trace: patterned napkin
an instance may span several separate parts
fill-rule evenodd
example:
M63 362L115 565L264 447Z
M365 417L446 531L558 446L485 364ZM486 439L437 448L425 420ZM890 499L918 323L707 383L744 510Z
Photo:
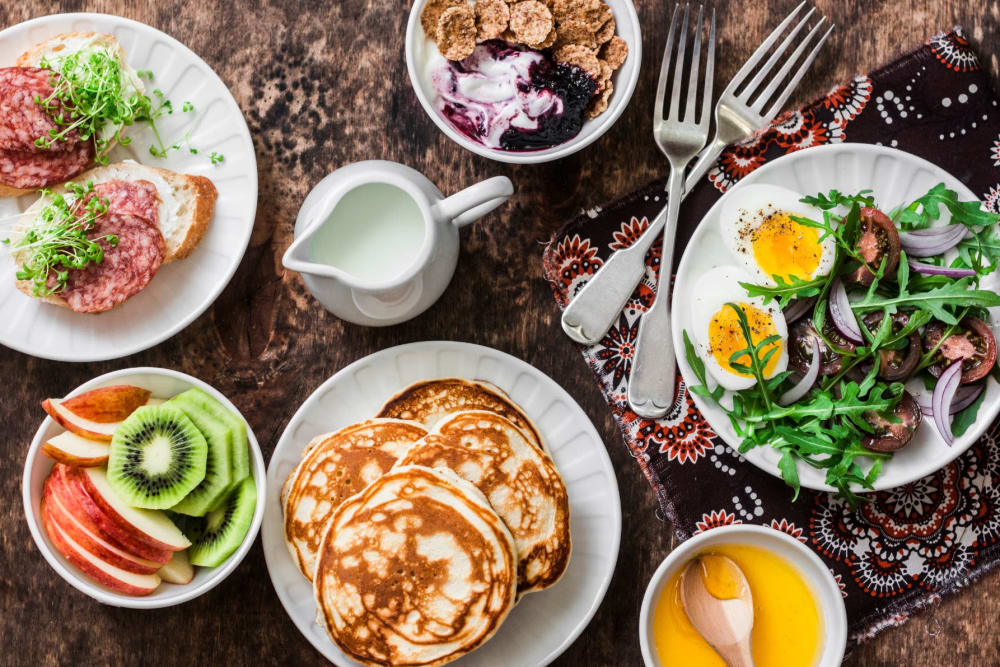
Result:
M796 504L782 481L754 467L716 436L693 405L679 376L677 399L668 417L655 421L642 419L629 410L625 396L640 314L653 302L661 249L656 244L647 257L647 275L615 325L599 345L581 349L615 415L630 451L655 490L661 508L682 539L717 526L736 523L759 523L787 533L819 552L839 582L848 612L851 645L870 638L887 626L901 625L912 613L957 590L1000 562L1000 420L964 455L940 471L917 482L873 495L874 500L853 511L834 494L803 491ZM817 145L850 141L888 145L925 157L962 180L995 211L1000 210L1000 107L987 77L960 29L935 36L914 52L866 76L858 76L805 108L785 114L744 144L730 147L684 204L684 215L699 220L723 192L755 168L784 154ZM614 250L631 244L662 206L664 183L660 180L603 209L581 214L556 233L544 252L544 271L562 308Z

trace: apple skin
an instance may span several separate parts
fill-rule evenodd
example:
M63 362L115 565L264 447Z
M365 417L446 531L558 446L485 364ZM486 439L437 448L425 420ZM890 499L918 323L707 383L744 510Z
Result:
M183 585L189 583L194 577L194 567L190 564L186 550L174 552L170 562L162 566L157 573L163 581L170 583Z
M43 512L41 517L44 528L54 546L69 562L95 581L117 593L133 596L146 596L155 591L161 580L156 574L140 575L122 571L94 557L88 559L80 547L69 538L52 521L48 513ZM142 585L137 585L116 576L116 571L133 578L133 582L142 582Z
M44 442L42 448L43 452L52 459L70 466L87 467L93 467L107 464L110 449L106 444L84 438L70 431L66 431Z
M149 390L130 385L117 385L106 387L101 387L61 401L62 406L82 419L98 423L113 423L120 422L127 418L133 411L147 402L151 395Z
M78 545L91 554L110 564L123 570L140 574L155 574L162 564L154 562L131 554L91 532L82 524L76 521L68 511L62 506L52 490L50 482L46 481L40 509L43 514L48 514L48 520L55 525Z
M59 399L46 399L41 402L41 405L51 418L64 428L85 438L110 443L117 423L98 423L82 419L61 405Z
M115 495L106 478L105 472L99 468L69 468L65 471L69 478L75 480L100 510L134 538L143 542L156 549L173 552L191 547L191 542L161 511L129 508ZM165 530L171 533L158 536L150 533L142 528L140 524L134 523L127 518L127 512L134 512L140 517L144 515L154 515L153 523L161 522ZM116 509L115 504L121 506L122 510ZM98 483L103 489L99 488Z
M169 562L173 551L157 544L153 544L130 526L126 527L124 521L107 514L86 490L78 476L71 474L75 469L57 462L53 467L51 475L54 481L53 489L64 507L74 512L74 517L79 519L94 532L110 542L119 546L124 550L142 558L160 563Z

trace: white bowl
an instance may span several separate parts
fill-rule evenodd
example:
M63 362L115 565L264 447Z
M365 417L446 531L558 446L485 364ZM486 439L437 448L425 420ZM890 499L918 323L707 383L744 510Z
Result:
M239 565L253 544L262 522L266 493L265 470L263 458L257 441L248 423L247 428L249 444L253 461L252 472L257 492L257 502L250 530L239 548L221 565L213 568L196 567L194 580L184 585L163 583L150 596L138 597L118 594L96 583L67 561L52 544L41 523L39 506L44 482L54 462L42 452L42 442L64 430L47 416L37 431L28 451L22 482L22 493L25 513L32 537L44 557L56 572L73 587L100 602L107 605L140 609L153 609L173 606L195 598L217 586ZM114 371L88 381L66 395L73 396L98 387L126 383L149 389L154 397L167 398L196 386L211 395L242 418L235 406L222 394L204 382L181 372L160 368L142 367Z
M824 625L819 634L823 639L822 649L817 665L821 667L840 665L844 655L847 636L847 624L846 611L839 587L825 563L808 547L791 536L771 528L752 525L730 525L712 529L695 536L681 544L668 555L654 573L647 587L641 608L639 630L642 654L646 667L662 667L653 642L653 610L667 581L692 558L708 547L720 545L747 545L763 548L787 560L806 581L819 605Z
M620 69L615 72L612 78L615 88L611 96L607 110L594 119L585 121L579 134L567 142L543 150L524 152L513 152L489 148L460 133L433 105L433 90L428 89L420 72L423 50L428 46L436 48L433 43L429 44L420 22L420 15L428 0L416 0L411 8L405 39L405 55L410 81L423 108L434 122L448 137L461 146L479 155L502 162L522 164L542 163L558 159L577 152L595 141L609 129L624 111L633 93L639 76L642 53L640 25L632 0L603 0L611 7L617 26L616 32L627 44L629 51L628 57Z

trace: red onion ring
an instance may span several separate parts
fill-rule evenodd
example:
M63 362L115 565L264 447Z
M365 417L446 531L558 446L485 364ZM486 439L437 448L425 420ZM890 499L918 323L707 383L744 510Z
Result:
M949 366L940 376L934 390L932 397L932 408L935 424L946 445L951 446L955 440L951 428L949 410L961 380L962 361L958 360Z
M833 323L839 332L846 338L857 344L864 344L864 339L856 318L851 308L847 293L842 282L839 277L833 281L829 307Z
M785 406L795 403L803 397L815 383L818 377L820 368L820 347L819 342L815 336L810 336L808 340L810 341L812 349L812 357L807 371L799 381L779 398L779 404Z
M910 256L923 257L928 257L941 254L957 245L966 235L967 229L961 225L953 225L945 227L899 233L901 246Z
M984 385L981 384L977 385L960 385L956 392L954 399L948 412L952 415L956 414L966 408L974 402L984 390ZM929 417L933 417L933 407L930 402L923 402L923 397L917 401L923 415Z
M926 275L942 275L953 278L971 277L976 275L975 271L971 269L952 268L944 267L913 261L908 259L908 263L911 269Z

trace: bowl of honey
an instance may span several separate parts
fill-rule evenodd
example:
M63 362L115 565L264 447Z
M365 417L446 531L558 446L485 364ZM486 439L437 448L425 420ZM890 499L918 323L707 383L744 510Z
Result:
M768 527L745 525L731 525L716 528L691 538L672 551L655 572L647 588L642 605L639 628L642 652L646 667L726 667L726 663L693 626L685 610L681 593L681 579L688 563L698 557L703 566L698 569L706 590L721 601L740 595L722 563L727 558L738 566L745 578L753 603L753 625L751 633L751 651L755 667L823 667L839 665L843 659L847 635L846 612L839 585L826 565L808 546L786 534Z

